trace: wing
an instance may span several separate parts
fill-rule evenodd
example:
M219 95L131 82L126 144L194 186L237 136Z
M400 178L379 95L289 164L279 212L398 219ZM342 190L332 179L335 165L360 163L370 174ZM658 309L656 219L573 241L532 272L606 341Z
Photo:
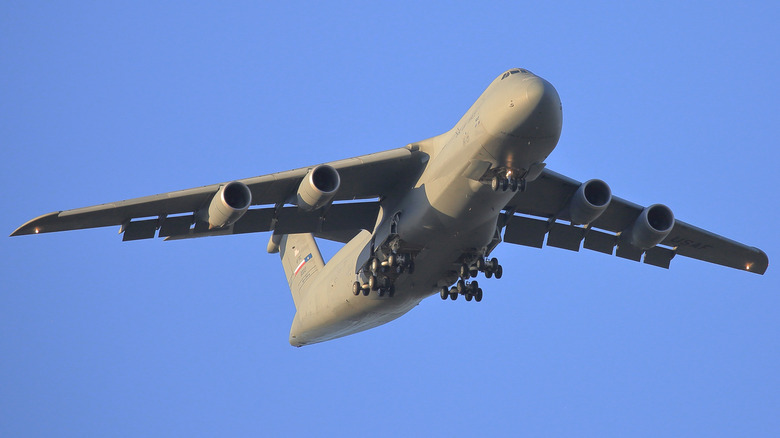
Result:
M350 202L332 205L323 211L305 212L296 207L282 207L294 200L301 181L313 166L240 180L251 190L253 205L274 205L266 208L251 208L231 226L210 231L207 224L197 219L197 212L207 206L224 183L71 210L50 213L31 220L14 231L10 236L120 225L124 240L134 240L154 237L159 229L159 236L171 239L265 231L287 234L309 232L343 241L362 229L372 229L378 213L378 202ZM393 192L419 174L427 161L422 153L412 146L326 163L338 170L341 184L333 200L342 201L378 198Z
M550 170L545 170L535 181L528 183L527 190L516 195L505 208L510 215L506 219L504 241L541 248L547 234L547 245L578 251L581 245L585 248L625 258L667 268L675 254L763 275L768 266L768 256L758 248L745 245L677 220L669 233L658 245L644 250L633 246L625 236L643 211L644 207L614 196L605 211L589 225L577 226L562 221L570 220L568 211L571 199L582 183Z

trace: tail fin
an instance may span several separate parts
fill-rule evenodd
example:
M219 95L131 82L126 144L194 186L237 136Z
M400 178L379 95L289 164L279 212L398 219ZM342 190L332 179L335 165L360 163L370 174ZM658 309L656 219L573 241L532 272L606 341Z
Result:
M297 234L283 235L279 243L279 248L283 266L293 298L296 308L299 308L305 290L305 286L313 281L319 272L321 272L325 265L322 257L313 235L309 233Z

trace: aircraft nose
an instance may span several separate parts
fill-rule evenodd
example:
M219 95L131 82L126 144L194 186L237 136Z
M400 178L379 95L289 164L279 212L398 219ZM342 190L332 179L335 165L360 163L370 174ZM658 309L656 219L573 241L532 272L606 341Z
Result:
M519 99L518 112L523 113L515 119L521 122L512 130L512 134L517 137L535 139L554 139L556 144L562 130L562 106L556 89L547 81L537 76L530 76L522 81L517 95Z

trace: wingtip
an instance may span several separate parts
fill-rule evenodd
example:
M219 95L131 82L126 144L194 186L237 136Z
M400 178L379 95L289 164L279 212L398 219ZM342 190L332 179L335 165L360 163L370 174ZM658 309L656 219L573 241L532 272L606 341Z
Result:
M754 269L750 271L762 275L766 272L767 268L768 270L769 260L767 254L763 251L761 249L755 248L758 254L757 260Z
M9 236L10 237L33 234L38 234L47 231L45 225L48 219L59 217L58 216L60 212L53 212L46 214L42 215L31 220L22 225L12 232Z

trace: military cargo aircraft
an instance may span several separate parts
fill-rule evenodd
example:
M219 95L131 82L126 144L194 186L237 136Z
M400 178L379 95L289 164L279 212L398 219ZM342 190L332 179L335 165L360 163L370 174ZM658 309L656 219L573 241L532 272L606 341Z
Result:
M400 317L425 298L437 294L444 300L482 301L483 293L476 276L501 278L504 267L490 254L501 241L534 247L551 246L575 251L584 248L667 269L673 257L679 255L759 274L765 273L769 260L764 252L677 220L668 206L657 204L644 207L612 195L609 185L597 178L581 183L546 168L545 160L558 143L562 127L562 106L557 91L549 82L527 70L516 68L500 74L452 129L443 134L396 149L273 174L78 209L50 213L31 220L13 232L12 236L118 225L125 241L160 237L166 240L272 231L267 252L279 253L296 308L289 339L291 346L313 344L370 329ZM325 264L314 237L340 242L345 245Z

